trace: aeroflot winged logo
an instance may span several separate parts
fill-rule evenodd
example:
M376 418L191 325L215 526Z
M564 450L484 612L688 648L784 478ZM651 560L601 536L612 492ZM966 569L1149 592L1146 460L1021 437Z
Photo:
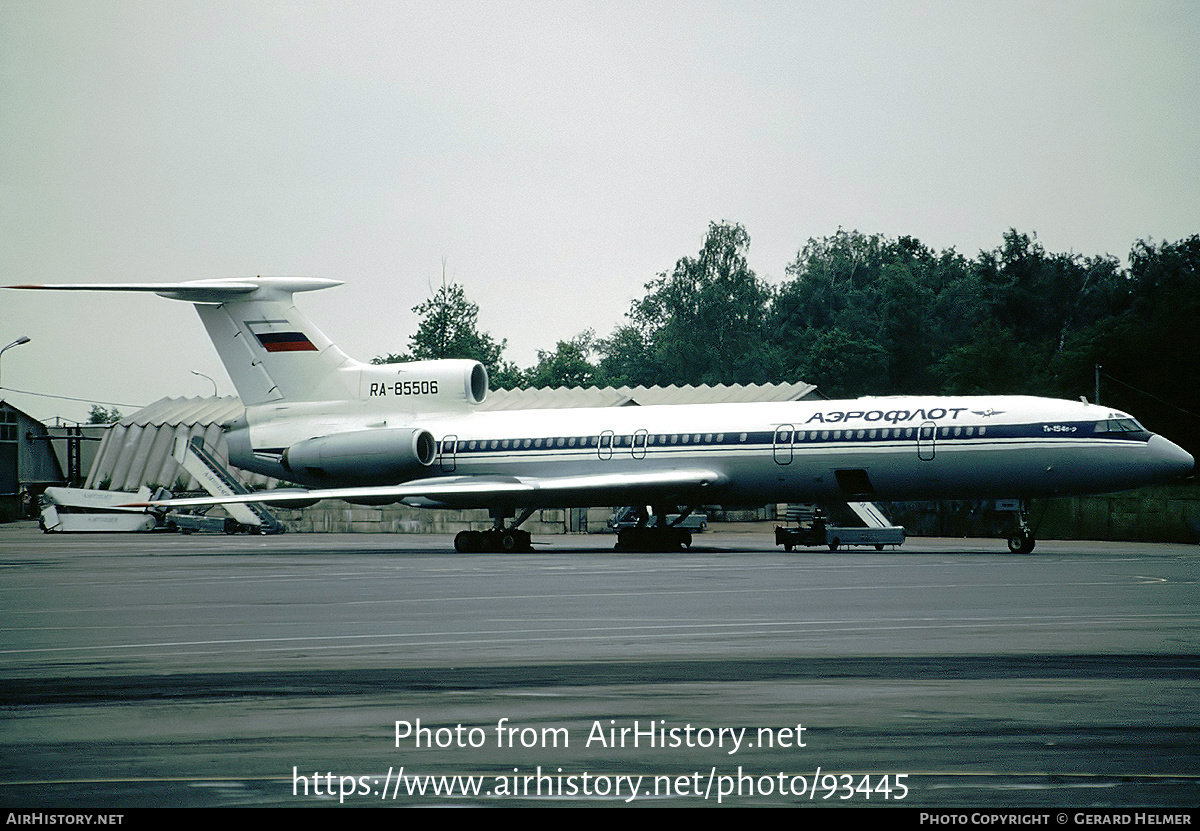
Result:
M884 410L858 410L823 412L817 412L810 416L804 424L809 424L813 422L832 423L846 422L859 419L869 422L885 422L893 424L916 421L938 421L945 419L956 420L962 412L968 411L966 407L926 407L928 408ZM1003 414L1004 412L990 408L985 410L971 410L972 413L986 418Z
M246 325L255 336L266 351L270 353L287 352L317 351L317 347L302 332L292 331L279 331L275 327L289 325L287 320L266 320L264 321L247 321Z

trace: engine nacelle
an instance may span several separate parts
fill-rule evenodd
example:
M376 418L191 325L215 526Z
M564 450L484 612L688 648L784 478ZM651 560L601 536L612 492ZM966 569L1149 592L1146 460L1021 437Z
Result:
M472 404L482 403L488 392L489 380L487 371L483 364L476 361L457 359L441 359L410 362L399 366L399 376L403 379L407 374L415 379L428 378L441 382L445 390L455 397ZM420 380L414 382L420 384Z
M429 431L416 428L381 428L341 433L304 440L286 449L282 456L282 465L297 481L328 484L344 481L349 484L394 484L419 475L433 463L437 453L436 441Z
M462 359L444 359L364 366L358 368L361 397L378 407L419 412L461 410L464 406L479 404L486 398L489 383L487 369L479 362Z

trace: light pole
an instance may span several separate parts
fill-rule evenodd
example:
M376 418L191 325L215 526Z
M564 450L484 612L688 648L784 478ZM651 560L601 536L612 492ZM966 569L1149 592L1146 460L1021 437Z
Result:
M198 371L192 370L191 373L200 377L203 377L210 381L213 385L214 391L214 398L219 396L217 389L217 385L214 379L207 375Z
M0 357L2 357L3 353L9 349L30 342L30 338L27 336L21 336L11 343L0 349ZM1 384L0 388L2 388Z

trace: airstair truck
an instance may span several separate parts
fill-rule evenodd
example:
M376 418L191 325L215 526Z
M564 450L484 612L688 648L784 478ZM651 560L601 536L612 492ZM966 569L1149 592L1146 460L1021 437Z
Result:
M827 546L831 551L850 546L874 546L878 551L889 545L895 546L904 543L905 533L904 527L892 525L875 504L868 502L852 502L846 504L864 523L862 527L830 525L824 513L820 508L810 505L789 506L786 517L789 523L794 522L796 527L777 526L775 530L776 544L781 545L789 552L798 546Z
M220 497L251 493L250 489L237 480L215 455L206 448L201 436L188 437L181 436L176 438L174 448L174 457L184 469L194 477L209 494ZM265 506L257 503L227 503L222 506L230 516L224 528L228 534L242 529L261 534L280 533L285 529L270 513ZM207 527L203 515L173 511L166 518L183 531L203 530Z

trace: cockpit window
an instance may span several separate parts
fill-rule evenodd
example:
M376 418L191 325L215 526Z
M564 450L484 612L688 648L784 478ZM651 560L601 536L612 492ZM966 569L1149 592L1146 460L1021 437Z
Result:
M1097 422L1095 429L1095 433L1145 433L1146 431L1144 427L1134 419L1130 417L1114 417L1103 421Z

